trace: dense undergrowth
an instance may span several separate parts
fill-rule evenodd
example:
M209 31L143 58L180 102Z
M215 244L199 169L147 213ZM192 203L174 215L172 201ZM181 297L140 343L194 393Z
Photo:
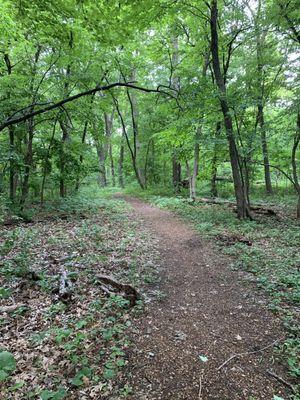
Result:
M104 399L124 398L132 392L122 371L127 363L127 350L130 345L128 334L134 318L143 308L141 300L132 310L128 306L128 301L117 293L107 298L94 278L96 273L108 274L123 282L128 282L139 288L152 279L155 269L153 262L155 255L149 248L152 239L138 227L137 221L130 218L122 200L106 199L106 192L99 196L99 191L89 192L65 200L48 203L42 208L34 204L27 213L27 219L12 214L2 215L8 224L0 227L0 307L16 306L13 312L1 312L0 317L0 334L2 339L0 347L0 398L5 400L16 399L37 399L46 400L99 398ZM57 294L61 269L66 270L72 282L73 298L67 302L60 301Z
M139 196L160 207L174 211L184 219L191 222L202 235L213 240L215 244L224 254L228 254L232 259L232 268L248 272L252 282L253 281L268 294L270 309L281 317L287 332L286 338L279 347L275 349L275 354L282 362L286 364L292 381L297 382L300 376L299 356L300 352L299 327L300 273L299 269L300 263L299 255L300 233L299 225L294 216L294 205L296 200L293 194L284 197L283 190L279 190L276 196L270 197L263 196L262 191L258 190L252 202L274 205L277 216L273 217L256 215L253 221L239 221L232 209L225 205L210 205L199 202L190 203L186 196L174 197L168 191L159 196L159 191L151 191L140 193ZM247 246L243 241L251 243Z

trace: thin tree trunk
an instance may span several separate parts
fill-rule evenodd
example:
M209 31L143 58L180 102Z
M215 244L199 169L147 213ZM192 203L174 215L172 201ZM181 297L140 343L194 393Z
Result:
M133 145L134 161L134 168L136 176L141 188L145 190L145 177L143 173L143 170L140 163L139 157L141 146L139 139L139 114L136 96L137 95L133 92L131 95L128 89L127 92L127 96L130 104L132 124L133 134ZM136 72L134 68L130 77L132 81L136 81Z
M202 121L200 127L197 127L195 136L194 153L193 171L189 180L190 186L190 197L194 202L196 198L196 185L199 167L199 158L200 144L199 144L201 136L201 129Z
M112 185L114 187L116 183L115 178L115 173L114 162L112 148L112 144L110 141L109 148L110 165L111 169Z
M40 193L40 201L42 205L44 202L44 192L46 179L47 173L47 163L49 159L51 149L55 135L57 120L58 122L58 116L57 116L54 122L51 139L50 140L49 145L47 149L47 152L44 159L43 175Z
M173 154L172 159L172 178L174 191L176 194L180 192L181 174L181 165L178 161L176 154Z
M260 129L260 132L262 151L264 166L264 173L266 193L271 195L273 192L272 187L270 170L269 165L269 158L267 141L265 125L264 110L264 92L263 69L263 56L262 52L265 44L265 37L267 32L262 32L260 27L261 19L261 0L259 0L256 15L253 13L254 24L255 26L256 44L257 76L258 81L257 82L259 92L257 102L257 123Z
M242 219L247 218L251 218L250 208L245 190L242 171L240 164L239 155L233 132L233 125L228 103L225 83L221 71L219 56L218 33L218 15L217 0L212 0L210 9L211 13L210 26L211 24L211 48L213 69L216 82L219 92L219 99L224 119L224 123L229 147L229 152L233 178L234 184L235 194L237 205L237 211L238 217Z
M211 175L211 192L213 197L218 197L217 182L217 172L218 152L218 143L217 143L219 139L221 131L221 123L219 120L216 125L215 136L215 140L213 154L212 160Z
M9 197L11 202L15 202L16 188L16 173L15 169L14 152L15 149L14 144L14 127L10 125L9 130L9 147L10 151L9 162Z
M137 132L135 123L133 122L134 120L133 109L131 99L129 94L128 92L128 96L131 107L132 120L133 124L134 138L133 148L132 149L127 131L124 119L118 103L118 101L113 95L113 100L120 120L122 128L122 135L125 139L129 150L136 179L142 189L145 189L144 182L144 180L140 173L140 169L138 168L137 161L137 154L138 154L136 138Z
M294 184L296 190L298 194L297 211L296 216L297 214L297 219L300 219L300 185L298 175L297 166L296 155L297 151L300 141L300 112L298 109L297 117L297 121L296 134L294 138L294 142L293 144L291 161L292 165L292 169Z
M99 169L99 183L100 187L104 187L107 186L106 168L105 164L106 158L107 148L106 150L106 145L102 143L103 144L100 143L98 138L96 139L95 140L97 153L98 157Z
M199 119L199 125L198 125L195 133L194 146L194 154L193 171L191 175L191 179L189 180L190 186L190 196L193 201L195 201L196 197L196 191L197 179L199 168L199 161L200 143L204 113L203 109L202 111L201 109L201 115ZM209 61L210 54L209 49L206 52L204 59L202 70L202 80L204 81L206 78ZM204 110L204 101L202 101L202 107Z
M33 119L29 119L29 124L28 135L27 148L25 160L25 166L24 175L23 179L21 196L20 203L23 206L27 198L29 191L29 183L30 171L32 167L33 157L33 148L32 150L34 131L33 123Z
M69 126L67 125L67 121L63 121L61 118L59 121L62 132L62 135L60 147L60 154L59 156L60 160L59 164L60 168L60 174L59 185L60 197L64 198L67 194L66 186L65 181L66 172L65 169L66 164L65 161L65 144L70 140L69 131Z
M180 87L180 82L179 77L176 73L174 74L179 62L179 49L178 36L174 35L171 40L172 40L172 51L173 49L171 60L171 74L170 83L171 87L178 91L179 91ZM181 165L179 160L176 149L174 149L172 155L172 177L174 193L180 193L181 176Z
M122 188L124 188L124 177L123 173L124 155L124 149L125 151L124 142L124 133L122 133L121 141L120 146L119 156L118 165L118 178L119 186Z
M59 121L62 131L61 145L60 154L60 174L59 185L60 197L65 198L67 193L65 180L66 176L65 165L66 165L65 160L65 151L64 153L65 143L70 140L70 128L69 123L71 122L68 115L65 116L65 121L61 118ZM64 97L67 97L69 94L69 79L71 75L71 64L68 64L66 70L64 88ZM73 49L74 39L72 30L70 31L69 42L69 47L70 51Z
M9 125L8 129L9 133L9 154L10 152L9 161L9 197L11 202L14 202L15 198L16 189L15 180L15 171L14 150L14 127ZM9 55L6 52L4 55L4 59L6 66L7 70L7 74L10 76L12 73L12 66ZM10 98L11 96L10 90L7 97Z
M34 126L34 116L28 120L28 138L27 143L27 147L25 159L25 164L24 175L22 185L20 204L23 206L27 198L29 191L29 184L30 172L32 167L33 161L33 148ZM37 91L38 90L34 91L34 84L35 76L37 72L37 66L41 51L41 48L38 44L37 50L35 54L33 66L32 71L32 80L29 88L29 92L33 94L32 104L34 104L36 100L37 95ZM29 112L34 112L34 106L30 108Z

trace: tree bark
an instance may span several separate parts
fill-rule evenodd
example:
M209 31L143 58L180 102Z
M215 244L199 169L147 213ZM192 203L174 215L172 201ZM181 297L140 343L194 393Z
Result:
M60 197L65 197L67 193L65 179L66 175L65 166L66 165L65 160L65 151L64 153L65 143L70 140L70 129L69 122L70 124L69 116L66 116L64 121L62 117L59 121L62 131L61 145L60 156L60 178L59 183ZM64 97L67 97L69 94L69 81L71 73L71 62L67 66L66 70L64 88ZM69 42L69 47L70 51L73 49L74 39L73 33L74 32L70 31Z
M124 176L123 172L124 156L124 149L125 151L124 142L124 133L122 132L119 154L118 167L118 182L120 187L123 188L124 188Z
M133 135L133 150L135 162L135 172L139 183L142 189L145 189L146 185L145 184L145 178L143 170L140 164L139 156L141 148L141 145L139 139L139 114L136 96L134 92L130 94L129 90L127 90L127 95L129 102L130 106L132 123ZM132 81L136 81L136 72L134 68L130 77Z
M200 144L200 140L202 131L202 127L204 114L204 101L202 101L202 106L203 110L200 111L201 115L199 119L199 124L196 129L194 143L194 156L193 169L190 180L189 179L190 185L190 196L193 201L195 201L196 195L196 191L197 179L199 168L199 160ZM202 76L203 82L205 79L207 74L207 70L209 63L209 54L210 56L209 50L208 50L205 55L203 63L202 72Z
M112 95L113 100L120 120L122 128L122 138L125 138L127 146L129 150L136 179L141 188L141 189L145 189L144 181L140 175L140 171L137 164L137 149L135 131L134 129L133 148L130 142L129 136L127 131L125 122L121 111L119 105L118 100ZM124 157L124 150L121 145L121 150ZM133 110L131 105L132 120L133 120ZM123 169L123 159L122 161L122 171ZM128 94L128 98L130 98L129 92ZM130 103L131 104L131 100Z
M40 196L40 201L42 205L44 202L44 192L46 179L47 173L47 165L50 155L50 153L53 142L55 136L56 126L58 120L58 116L57 116L54 122L51 139L50 140L44 160L43 173L42 181L41 185Z
M179 48L178 37L179 36L175 35L171 38L172 42L172 46L171 69L171 76L170 81L171 87L178 91L179 91L180 87L180 83L179 76L174 72L179 62ZM181 166L176 149L174 149L172 155L172 178L174 193L177 194L180 192L181 172Z
M214 145L212 161L211 174L211 192L213 197L218 197L217 182L217 171L218 151L218 146L217 142L219 138L221 131L221 123L219 120L216 125L215 136L215 141Z
M112 150L112 146L111 139L113 127L114 111L114 109L111 114L112 115L108 115L106 112L104 116L105 118L105 135L107 143L107 144L106 148L109 156L111 173L112 183L113 186L115 186L115 175L114 162Z
M263 59L263 54L262 54L265 41L266 32L262 32L260 27L261 19L261 0L259 0L256 14L255 16L253 12L254 25L256 38L256 49L257 71L257 84L258 88L257 107L257 121L256 125L258 125L260 129L260 133L263 159L264 163L264 173L266 193L271 194L273 193L270 170L269 165L269 158L267 141L265 125L264 110L264 91L263 68L264 64Z
M221 72L219 56L218 31L218 13L217 0L212 0L210 9L211 13L210 25L211 29L211 49L213 69L216 83L219 91L219 99L223 115L225 129L229 147L229 152L233 178L235 194L237 205L237 211L238 217L242 219L251 218L250 206L248 202L243 179L242 168L241 170L239 155L233 131L233 125L228 103L225 82Z
M172 157L172 178L174 191L177 195L180 191L181 173L181 165L179 161L178 163L178 159L175 153L174 153Z
M15 181L15 171L14 150L15 149L14 142L14 129L13 125L8 127L9 135L9 151L10 155L9 156L9 197L11 202L13 203L15 199L16 188ZM7 74L10 76L12 73L12 65L10 59L9 54L5 53L4 55L4 59L6 66L7 70ZM7 97L10 98L11 96L10 90Z
M297 120L296 133L294 139L294 141L292 151L291 161L292 165L292 169L294 185L298 195L297 210L296 215L298 220L299 218L300 220L300 185L298 175L297 166L296 155L297 151L300 141L300 110L298 110L297 116Z
M29 181L33 160L33 150L34 124L34 116L28 120L28 140L26 136L25 139L27 147L25 158L25 166L22 187L20 203L23 207L27 198L29 191ZM32 104L36 103L37 94L37 90L34 90L35 77L37 72L37 66L41 51L41 47L42 46L38 45L34 58L33 66L32 71L32 78L29 90L30 93L33 93ZM34 112L34 106L31 107L30 112Z

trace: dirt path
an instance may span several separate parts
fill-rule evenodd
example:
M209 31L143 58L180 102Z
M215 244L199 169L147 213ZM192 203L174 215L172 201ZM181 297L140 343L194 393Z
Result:
M191 228L172 214L132 198L125 198L134 207L134 213L141 217L144 224L159 240L160 263L162 267L159 288L166 295L162 300L153 302L148 305L145 314L138 322L137 332L134 336L135 350L129 355L130 359L129 382L134 388L132 399L139 400L215 399L226 400L244 400L273 399L274 394L288 399L286 389L266 373L266 369L282 372L272 357L272 348L262 352L234 359L217 372L218 367L233 354L261 349L284 335L279 321L266 308L264 298L252 288L242 282L240 275L229 268L230 261L216 251L210 243L201 239ZM205 363L200 361L199 355L207 356L209 360ZM200 377L202 367L204 370L200 390Z

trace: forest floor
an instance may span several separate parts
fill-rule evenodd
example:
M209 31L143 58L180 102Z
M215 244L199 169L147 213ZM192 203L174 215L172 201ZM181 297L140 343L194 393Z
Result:
M279 319L267 309L267 300L249 281L247 273L234 271L230 267L230 257L223 256L209 240L200 237L196 231L169 211L163 210L134 198L127 198L138 216L143 219L144 226L151 230L158 240L161 267L159 288L163 294L160 304L156 302L148 304L146 315L138 321L138 327L135 337L135 350L131 354L129 360L131 380L134 391L133 399L139 400L216 399L244 400L286 398L292 393L271 376L272 372L279 376L284 376L284 369L274 358L273 347L284 339L286 334ZM231 359L229 357L244 353Z
M8 220L0 229L0 398L4 400L86 400L90 399L177 400L232 400L289 399L293 392L286 382L296 387L298 342L291 333L295 325L292 312L296 307L298 285L295 271L299 234L296 225L271 222L271 234L265 231L265 224L241 224L231 212L224 217L224 208L192 206L179 199L155 199L158 206L124 194L106 198L100 196L96 193L88 193L40 208L33 206L32 217ZM109 274L120 282L131 283L141 294L142 298L132 309L119 291L108 297L97 280L96 274ZM267 272L264 262L269 260L267 253L259 254L258 244L277 261L270 264L271 278L258 274L265 290L258 290L254 273L261 266ZM63 270L72 282L72 296L66 302L59 298L58 289ZM238 240L242 233L257 243L250 247ZM240 258L254 270L232 267ZM269 311L271 294L276 294L273 312ZM228 231L236 225L240 236ZM282 310L286 310L285 328L282 317ZM292 373L288 375L287 360ZM288 350L288 354L284 359L283 352Z

